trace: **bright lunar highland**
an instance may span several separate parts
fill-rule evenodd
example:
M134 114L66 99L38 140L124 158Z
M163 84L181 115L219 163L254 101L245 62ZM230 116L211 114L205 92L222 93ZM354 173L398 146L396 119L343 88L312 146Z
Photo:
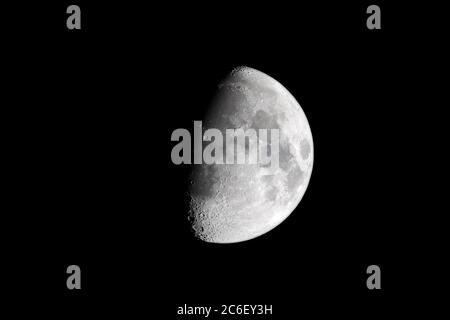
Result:
M225 129L279 129L279 167L271 172L262 164L206 164L194 165L190 177L189 194L189 220L196 237L208 242L221 243L231 243L245 241L259 236L271 230L288 217L301 201L309 182L313 165L313 144L311 131L306 117L300 105L287 89L274 79L260 71L247 67L239 67L231 72L219 85L217 93L203 121L204 129L217 128L225 135ZM249 145L236 145L243 150Z

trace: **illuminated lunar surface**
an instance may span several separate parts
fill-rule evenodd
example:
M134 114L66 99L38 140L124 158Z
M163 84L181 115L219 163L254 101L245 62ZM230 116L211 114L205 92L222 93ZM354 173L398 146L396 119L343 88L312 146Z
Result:
M195 165L190 177L189 198L189 219L195 236L207 242L222 243L240 242L260 236L274 228L287 218L300 202L308 185L313 165L313 144L311 132L306 116L296 99L276 80L257 70L246 67L241 67L232 71L220 84L215 98L203 122L203 129L216 128L222 130L225 145L225 129L279 129L279 168L270 174L265 166L258 164L210 164ZM245 149L246 145L237 145L237 148Z

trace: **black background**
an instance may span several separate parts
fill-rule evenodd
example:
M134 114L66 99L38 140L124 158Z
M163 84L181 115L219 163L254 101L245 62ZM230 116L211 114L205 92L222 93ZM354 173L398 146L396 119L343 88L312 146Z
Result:
M11 278L18 297L27 296L36 302L30 310L43 310L56 316L114 315L184 319L176 314L177 307L186 304L218 307L222 304L273 304L273 318L346 316L354 319L402 314L414 304L421 285L428 281L414 273L421 269L417 256L422 244L416 227L421 209L414 186L422 174L420 165L408 159L419 157L416 146L422 143L420 135L411 135L411 130L418 130L415 120L423 112L414 96L416 74L421 71L420 29L409 24L409 8L378 2L382 11L382 30L366 29L368 4L277 2L231 2L144 4L74 1L82 10L82 30L66 30L67 2L61 1L56 4L33 4L14 9L20 14L10 26L7 62L13 71L7 76L11 116L4 118L11 129L5 134L11 146L10 222L9 226L12 258L5 263L20 274ZM182 200L188 168L172 165L170 133L177 128L192 128L193 121L200 119L219 81L232 69L242 64L263 71L282 83L296 98L307 115L313 134L315 155L313 174L303 200L287 220L266 235L243 243L219 245L196 241L189 232ZM82 291L66 290L66 268L75 263L82 269ZM382 291L366 289L366 268L373 263L382 269Z

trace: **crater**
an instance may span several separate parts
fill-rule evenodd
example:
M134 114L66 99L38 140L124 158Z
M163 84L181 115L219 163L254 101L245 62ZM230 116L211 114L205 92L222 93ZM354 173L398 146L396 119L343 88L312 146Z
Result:
M214 185L219 179L217 174L218 170L217 165L202 165L195 168L192 174L191 180L190 191L191 195L195 197L209 198L214 195Z

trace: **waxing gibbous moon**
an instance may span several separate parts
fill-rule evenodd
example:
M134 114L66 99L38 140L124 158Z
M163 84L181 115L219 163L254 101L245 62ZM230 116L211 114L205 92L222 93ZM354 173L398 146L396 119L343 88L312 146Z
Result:
M189 220L195 236L207 242L220 243L231 243L244 241L260 236L273 229L288 217L301 201L309 182L313 165L313 144L311 131L306 117L301 107L294 97L278 82L263 72L247 67L240 67L235 69L220 83L215 97L203 120L204 128L217 128L225 135L225 129L279 129L279 168L268 174L264 167L258 164L203 164L194 166L190 176L189 197Z

